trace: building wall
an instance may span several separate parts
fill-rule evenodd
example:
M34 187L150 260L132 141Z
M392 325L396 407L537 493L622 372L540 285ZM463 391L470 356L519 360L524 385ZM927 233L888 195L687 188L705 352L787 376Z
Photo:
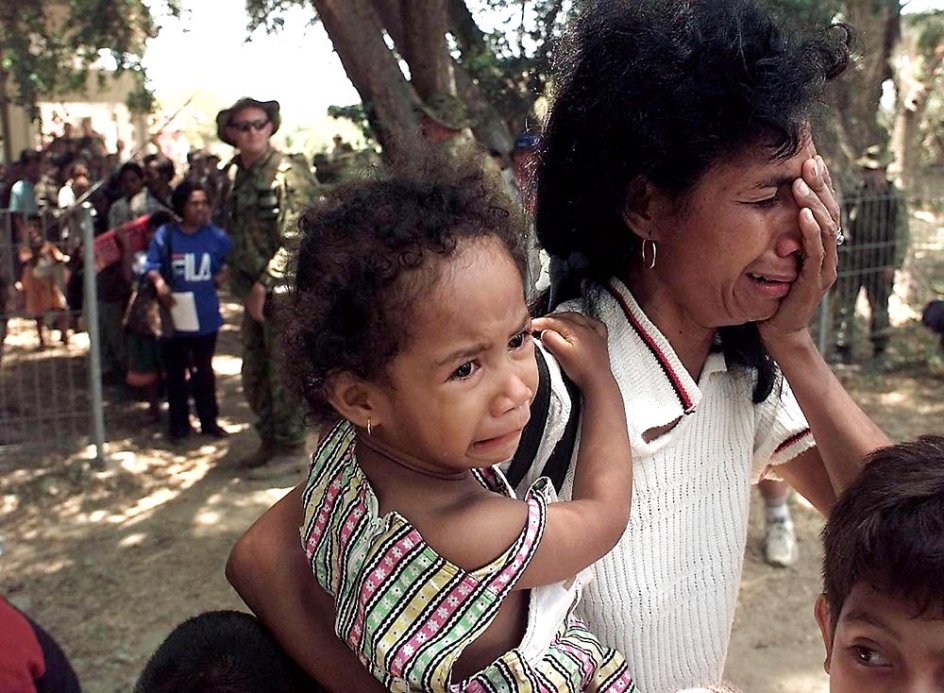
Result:
M8 109L11 140L9 150L15 160L23 149L41 146L53 136L61 135L64 122L71 122L77 135L81 131L80 123L83 118L90 118L93 129L103 135L108 149L114 151L117 140L121 140L126 144L125 155L144 147L147 141L147 116L130 113L124 102L135 85L127 72L116 76L107 75L102 86L98 85L98 73L90 72L85 93L66 93L38 102L42 121L31 122L25 109L11 104ZM4 148L0 148L0 162L3 158Z

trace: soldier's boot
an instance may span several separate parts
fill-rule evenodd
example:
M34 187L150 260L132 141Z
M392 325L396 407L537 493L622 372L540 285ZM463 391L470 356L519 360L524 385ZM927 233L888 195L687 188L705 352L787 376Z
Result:
M879 372L887 372L892 370L892 365L887 353L887 339L873 339L873 355L868 364L869 369Z
M301 474L306 468L309 461L304 442L298 444L277 446L269 460L264 464L251 469L247 476L253 480L266 480L284 477L293 478Z
M274 441L263 439L257 449L245 457L240 462L240 466L247 469L254 469L262 466L269 462L276 453L276 446Z

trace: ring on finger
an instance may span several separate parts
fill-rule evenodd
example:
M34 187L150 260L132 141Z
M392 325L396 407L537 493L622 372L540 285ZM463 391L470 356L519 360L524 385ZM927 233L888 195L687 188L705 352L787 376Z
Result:
M835 237L836 235L836 245L841 246L845 243L846 239L841 227L837 226L836 232Z

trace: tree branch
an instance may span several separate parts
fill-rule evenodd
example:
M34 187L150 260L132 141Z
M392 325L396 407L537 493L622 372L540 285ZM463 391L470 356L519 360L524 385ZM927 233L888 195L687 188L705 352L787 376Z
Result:
M402 51L403 56L410 68L411 82L417 93L424 101L437 94L455 94L455 84L451 68L452 61L447 49L445 39L447 26L445 0L401 0L401 9L404 41Z
M418 119L415 108L417 97L383 38L383 28L370 0L311 0L350 80L360 96L372 127L382 147L385 159L389 161L397 158L401 147L406 148L418 130Z

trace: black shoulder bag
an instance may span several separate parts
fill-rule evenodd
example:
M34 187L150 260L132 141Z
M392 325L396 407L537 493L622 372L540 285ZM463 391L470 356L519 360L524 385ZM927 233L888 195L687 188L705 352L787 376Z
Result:
M174 327L169 308L165 307L158 299L156 290L146 273L141 276L128 304L122 322L124 330L129 333L155 339L166 339L174 336ZM161 257L161 273L168 285L172 285L172 273L171 262L172 254L171 243L172 229L168 227L164 252Z
M535 353L539 375L538 389L530 408L530 419L523 431L519 445L505 475L512 487L517 487L521 482L534 462L537 451L543 438L549 409L551 390L550 373L541 349L536 348ZM566 375L562 373L571 403L570 413L562 436L555 446L540 475L549 477L556 491L560 490L567 473L574 450L579 423L581 404L581 394L578 388Z

